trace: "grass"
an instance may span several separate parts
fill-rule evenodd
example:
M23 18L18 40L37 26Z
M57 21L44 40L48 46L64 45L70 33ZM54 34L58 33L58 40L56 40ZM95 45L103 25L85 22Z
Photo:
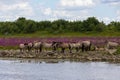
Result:
M0 46L0 50L9 50L13 49L14 50L18 49L18 46Z
M40 32L36 32L31 34L14 34L4 35L0 34L0 37L3 38L16 37L42 37L40 38L49 37L116 37L120 36L120 32L110 32L112 31L103 32L99 33L101 32L88 32L84 33L80 32L72 32L58 33L56 34L50 33L46 31L38 31Z
M119 54L120 54L120 45L117 49L118 50L114 53Z

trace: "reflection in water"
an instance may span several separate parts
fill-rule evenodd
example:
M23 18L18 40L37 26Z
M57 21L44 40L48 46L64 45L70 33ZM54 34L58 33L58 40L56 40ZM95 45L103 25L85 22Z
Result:
M0 80L119 80L120 78L120 64L111 64L104 62L72 62L74 61L69 62L68 60L38 60L30 59L26 60L22 59L17 60L13 59L9 60L4 59L6 60L1 59L0 62ZM53 64L54 63L56 64Z

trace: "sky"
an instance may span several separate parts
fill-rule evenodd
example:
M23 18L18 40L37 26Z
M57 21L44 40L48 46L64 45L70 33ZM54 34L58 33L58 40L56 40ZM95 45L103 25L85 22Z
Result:
M84 20L88 18L89 17L96 17L99 21L103 21L107 24L111 22L112 21L120 21L120 0L0 0L0 21L13 21L19 18L20 17L25 17L27 19L31 19L37 21L49 20L51 21L59 19L63 19L71 21L82 20Z

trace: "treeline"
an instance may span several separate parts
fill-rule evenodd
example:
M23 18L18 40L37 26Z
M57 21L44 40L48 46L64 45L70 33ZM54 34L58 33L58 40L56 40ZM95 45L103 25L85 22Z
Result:
M94 17L89 17L88 19L81 21L67 21L62 19L51 22L52 21L42 21L38 22L33 20L28 20L23 17L19 18L16 21L12 22L0 22L0 34L12 34L27 33L32 33L40 31L46 31L50 33L55 33L70 32L96 32L111 31L118 31L119 33L120 29L120 22L111 22L111 23L107 25L103 22L101 22L97 19Z

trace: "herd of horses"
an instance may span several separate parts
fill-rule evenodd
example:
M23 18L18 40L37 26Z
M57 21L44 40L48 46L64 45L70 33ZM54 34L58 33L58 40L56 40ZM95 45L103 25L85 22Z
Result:
M52 50L53 52L61 50L59 51L62 53L66 52L65 51L65 50L69 50L69 53L72 53L74 49L75 51L76 49L76 52L82 51L82 52L86 51L95 50L105 50L106 48L109 49L113 49L118 47L119 45L117 42L105 41L105 46L103 47L97 46L93 44L92 43L91 41L87 40L86 41L72 42L67 43L63 42L58 42L54 41L50 43L42 41L36 41L28 43L19 44L20 53L21 52L28 51L29 52L34 50L35 53L40 53L44 51L46 51L50 50L48 51Z

